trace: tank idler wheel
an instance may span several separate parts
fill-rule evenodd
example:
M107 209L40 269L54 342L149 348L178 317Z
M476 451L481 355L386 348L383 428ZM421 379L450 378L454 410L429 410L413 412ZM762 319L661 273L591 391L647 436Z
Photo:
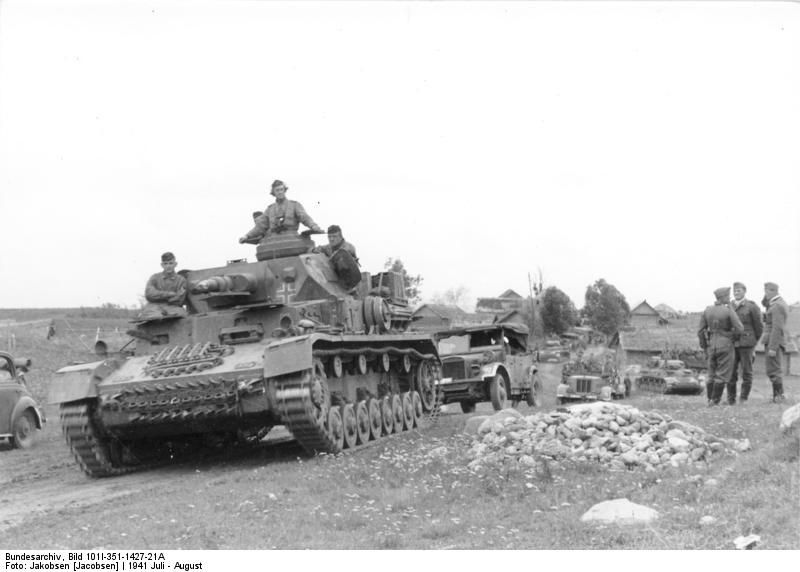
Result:
M411 397L414 419L414 426L418 427L422 424L423 413L422 402L419 394L416 390L411 392Z
M344 444L344 427L342 418L339 407L331 407L328 416L327 431L329 437L333 443L335 450L331 453L338 453L342 448Z
M394 433L401 433L404 429L404 415L402 399L399 394L392 394L391 403L394 425Z
M358 374L362 375L366 375L367 371L367 359L365 354L359 354L356 361L356 370Z
M373 398L368 399L366 404L368 412L370 425L369 438L374 440L380 438L383 432L383 420L381 410L381 406L382 402L380 400Z
M370 437L370 420L369 411L366 402L362 400L358 402L355 408L357 439L357 445L363 444L369 441Z
M415 416L411 396L409 392L404 392L401 397L402 408L403 412L403 426L405 430L411 430L415 425Z
M432 411L435 405L436 398L435 373L433 365L430 360L424 360L419 363L417 369L415 383L415 389L419 392L422 402L423 409L426 413Z
M390 435L394 432L395 425L393 415L391 397L386 395L381 401L381 413L383 434Z
M354 406L351 404L346 404L341 406L340 407L340 413L342 418L343 428L344 447L351 449L356 446L358 437L358 432L356 414Z
M409 355L405 354L402 359L402 372L406 374L410 373L412 365L411 359Z
M388 353L385 353L381 355L381 361L382 371L386 373L388 373L390 370L391 365L391 361L390 357Z
M343 374L343 365L342 360L340 356L334 356L331 360L330 365L330 369L333 376L337 378L341 378Z

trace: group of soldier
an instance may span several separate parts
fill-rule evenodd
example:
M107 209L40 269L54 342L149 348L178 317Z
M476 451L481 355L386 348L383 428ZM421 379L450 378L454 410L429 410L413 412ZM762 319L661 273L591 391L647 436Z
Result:
M736 405L738 375L741 370L742 384L738 402L743 403L748 400L752 385L755 347L761 339L764 345L766 373L772 386L772 401L777 403L785 400L783 388L782 365L788 339L786 324L788 316L788 306L779 293L779 286L772 282L765 283L762 304L765 309L762 322L762 313L757 303L746 298L746 286L737 281L733 285L734 300L730 299L730 287L717 288L714 292L716 300L714 305L707 307L701 316L698 333L701 348L706 352L708 363L707 397L709 406L719 405L727 387L727 404Z
M239 239L239 243L256 243L274 235L285 233L296 233L301 223L310 229L301 235L320 234L324 232L308 214L300 203L286 198L287 187L281 180L276 180L272 183L270 193L276 199L263 211L253 212L254 227ZM161 255L162 271L151 276L146 284L145 297L148 303L142 311L141 318L146 319L169 317L178 317L186 315L184 307L187 291L187 283L185 278L176 272L177 261L173 252L166 252ZM327 230L328 244L313 248L312 252L323 254L330 258L340 249L349 253L357 265L358 261L355 247L344 239L341 228L337 225L330 225Z

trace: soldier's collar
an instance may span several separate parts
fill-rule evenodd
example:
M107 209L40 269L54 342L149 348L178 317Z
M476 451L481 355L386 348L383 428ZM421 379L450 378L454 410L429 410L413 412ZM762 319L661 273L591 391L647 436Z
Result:
M777 300L781 298L781 297L780 293L769 300L770 305L771 304Z

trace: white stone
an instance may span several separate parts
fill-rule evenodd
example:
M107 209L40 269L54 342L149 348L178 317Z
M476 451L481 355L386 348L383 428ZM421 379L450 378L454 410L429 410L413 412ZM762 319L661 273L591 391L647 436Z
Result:
M784 412L781 418L780 427L781 431L787 434L800 434L800 404L796 404L785 411Z
M483 422L487 420L489 416L483 415L476 415L467 419L464 429L464 433L471 434L481 434L481 430Z
M658 512L651 508L633 503L626 499L616 499L599 503L590 508L587 512L582 515L581 520L583 522L602 524L616 524L625 525L646 524L658 518Z
M701 517L699 524L705 526L713 524L718 520L715 517L708 515Z
M751 445L749 439L746 438L741 440L736 441L734 445L734 449L739 452L745 452L751 450Z
M687 440L689 439L687 435L681 430L679 429L670 429L666 434L667 439L671 438L672 437L676 437L683 440Z
M671 449L677 452L684 452L690 450L690 443L684 439L677 437L670 437L666 440Z
M753 548L759 544L761 539L759 535L754 535L754 534L746 537L742 536L737 537L733 542L738 550L748 550Z

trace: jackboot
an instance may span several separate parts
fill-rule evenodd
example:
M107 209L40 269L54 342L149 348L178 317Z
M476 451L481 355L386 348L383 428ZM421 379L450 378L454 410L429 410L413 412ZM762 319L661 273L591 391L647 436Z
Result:
M712 401L716 404L720 403L723 393L725 389L725 384L721 383L716 383L718 384L714 384L712 397Z
M750 391L751 390L751 386L750 384L746 384L742 383L741 389L740 402L745 402L748 400Z
M779 403L785 401L785 396L784 396L782 383L773 384L773 397L772 401L775 403Z

